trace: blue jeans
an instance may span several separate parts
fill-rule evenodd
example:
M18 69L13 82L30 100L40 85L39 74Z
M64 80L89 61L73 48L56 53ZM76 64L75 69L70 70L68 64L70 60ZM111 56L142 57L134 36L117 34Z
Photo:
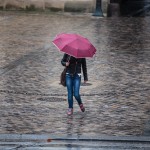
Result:
M73 75L69 74L66 74L66 83L68 94L68 100L69 108L73 108L73 95L77 101L79 105L82 104L81 98L79 93L81 80L81 76L80 76L77 74Z

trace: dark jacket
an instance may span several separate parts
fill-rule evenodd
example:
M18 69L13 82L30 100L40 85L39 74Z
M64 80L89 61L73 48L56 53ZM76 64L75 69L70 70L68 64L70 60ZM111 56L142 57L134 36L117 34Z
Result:
M68 62L70 63L69 66L67 68L67 73L73 74L77 73L81 73L81 65L82 67L84 79L86 81L88 81L87 70L86 63L86 59L84 58L77 58L67 55L69 54L64 54L62 61L61 59L61 64L64 66L66 66L66 62L70 61Z

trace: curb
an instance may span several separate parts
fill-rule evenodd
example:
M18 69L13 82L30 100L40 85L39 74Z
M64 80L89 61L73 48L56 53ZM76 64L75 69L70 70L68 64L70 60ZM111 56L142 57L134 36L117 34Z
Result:
M102 141L109 142L145 142L150 143L150 136L108 136L104 135L97 137L80 136L63 136L57 135L43 134L39 135L41 134L0 134L0 141L23 141L21 142L28 141L46 141L50 139L54 141L92 141L98 142Z

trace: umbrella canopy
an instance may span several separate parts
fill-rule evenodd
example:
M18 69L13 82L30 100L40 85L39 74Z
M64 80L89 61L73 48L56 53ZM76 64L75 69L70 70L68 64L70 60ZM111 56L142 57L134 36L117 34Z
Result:
M81 36L77 34L67 34L64 33L57 35L52 42L53 42L53 43L59 50L72 56L76 58L82 58L89 57L93 57L94 53L95 55L96 50L94 46L92 45L88 39Z

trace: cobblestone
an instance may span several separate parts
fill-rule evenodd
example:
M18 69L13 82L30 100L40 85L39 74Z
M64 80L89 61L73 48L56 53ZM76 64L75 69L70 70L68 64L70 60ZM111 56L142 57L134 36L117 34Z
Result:
M111 135L122 135L126 136L135 135L144 135L149 126L150 114L150 75L150 54L149 50L150 44L150 25L150 18L99 18L88 15L82 15L65 13L61 14L57 13L53 14L40 13L28 13L0 12L0 81L0 133L37 134L45 134L43 133L81 136L98 136L102 134ZM82 84L81 89L82 98L86 108L86 113L81 113L75 101L74 114L71 118L66 115L67 104L66 97L66 89L59 84L59 76L63 68L60 63L62 55L51 42L55 35L62 32L68 32L81 34L89 39L97 48L97 52L94 58L87 60L89 83L86 85Z

